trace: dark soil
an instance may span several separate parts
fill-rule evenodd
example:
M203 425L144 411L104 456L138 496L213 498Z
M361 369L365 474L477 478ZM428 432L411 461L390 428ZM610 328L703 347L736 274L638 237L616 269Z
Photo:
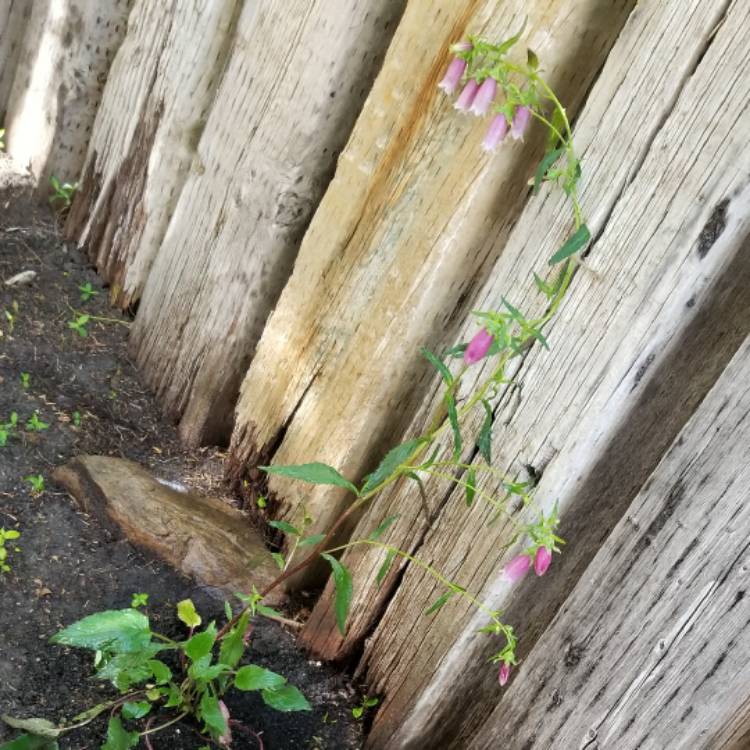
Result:
M71 499L48 479L51 469L81 452L120 456L148 465L158 477L176 480L216 495L220 490L221 456L216 451L184 452L172 427L164 424L147 390L141 385L126 352L127 320L108 306L106 289L78 251L62 242L53 217L17 195L9 203L7 178L0 179L0 425L16 411L19 425L0 452L0 527L20 530L19 550L9 553L10 573L0 574L0 713L18 716L40 716L53 720L66 719L116 694L114 688L93 678L91 654L50 645L47 639L63 626L99 610L128 607L134 592L149 593L149 607L154 629L169 635L182 632L174 615L175 603L190 596L205 618L223 622L222 605L207 591L97 526L94 520L78 512ZM306 748L338 750L361 747L361 733L349 710L357 701L346 680L304 657L289 634L274 622L260 621L253 632L250 660L283 674L304 693L315 709L310 713L282 714L267 708L256 695L248 693L226 699L233 717L260 734L267 750ZM182 723L154 737L154 750L192 750L208 744L192 723ZM105 717L61 739L60 748L82 750L101 746L107 721ZM112 319L88 322L86 338L67 325L80 313ZM27 269L38 273L30 285L7 287L1 282ZM28 431L25 424L34 413L50 427L38 432ZM25 477L42 474L45 490L35 494ZM235 732L234 748L255 748L258 743ZM100 294L82 302L79 287L88 281ZM0 742L15 735L0 723ZM0 171L7 164L0 154Z

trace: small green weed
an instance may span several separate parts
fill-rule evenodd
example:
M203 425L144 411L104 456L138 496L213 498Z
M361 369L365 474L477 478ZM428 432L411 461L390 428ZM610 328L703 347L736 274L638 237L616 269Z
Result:
M10 572L11 569L7 561L8 557L8 547L6 547L6 542L18 539L20 536L20 532L13 529L7 530L4 528L0 528L0 573L5 573ZM20 552L20 548L14 545L13 550L15 552Z
M27 421L25 426L27 431L32 432L41 432L49 428L50 425L39 418L38 411L34 411L32 415Z
M79 286L80 296L81 301L85 302L89 300L95 296L99 295L99 291L95 290L89 281L84 284Z
M45 489L45 484L43 476L40 474L35 475L31 475L24 477L24 481L30 484L31 488L32 494L37 495L42 493Z

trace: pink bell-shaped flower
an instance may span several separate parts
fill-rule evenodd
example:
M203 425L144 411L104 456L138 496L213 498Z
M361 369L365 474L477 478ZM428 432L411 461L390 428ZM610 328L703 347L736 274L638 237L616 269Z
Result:
M537 576L540 576L544 575L550 566L552 558L552 552L543 546L537 549L534 561L534 569Z
M527 574L531 567L531 558L527 555L523 554L517 556L507 563L503 571L504 577L509 582L514 583L522 579Z
M455 109L462 112L468 112L473 103L475 97L479 88L479 85L475 79L470 79L465 85L454 105Z
M531 119L532 115L531 110L526 106L519 106L515 110L511 127L511 136L516 140L522 139Z
M509 129L506 117L502 114L498 114L492 120L482 143L482 149L488 152L494 151L503 140L507 134Z
M497 93L497 84L494 78L488 77L481 84L471 105L470 110L475 116L483 116L488 113L489 108Z
M503 662L499 669L499 673L498 678L500 686L505 686L509 679L511 671L511 665L507 663Z
M464 352L464 361L467 365L471 365L479 361L484 358L492 345L494 338L486 329L481 329L472 339Z
M456 58L449 64L445 76L437 86L448 95L452 95L455 91L466 69L467 65L466 61L460 58Z

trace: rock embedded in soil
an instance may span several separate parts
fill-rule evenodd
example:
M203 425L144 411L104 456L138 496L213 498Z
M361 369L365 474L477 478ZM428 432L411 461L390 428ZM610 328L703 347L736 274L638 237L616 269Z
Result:
M82 455L52 473L53 479L68 490L83 511L99 520L103 525L120 530L134 544L149 551L203 585L219 588L229 596L237 592L250 592L253 585L260 590L278 576L278 570L260 535L251 527L247 516L217 499L178 491L162 483L133 461L104 456ZM266 601L270 604L279 604L285 596L280 591L271 593Z

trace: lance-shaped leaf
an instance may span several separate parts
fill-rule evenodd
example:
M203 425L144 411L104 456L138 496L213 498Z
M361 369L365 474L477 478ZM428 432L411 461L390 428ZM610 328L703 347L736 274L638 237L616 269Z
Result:
M467 507L471 507L473 503L476 492L476 471L474 467L472 467L467 471L466 480L466 503Z
M565 260L585 247L589 242L591 238L590 231L586 225L582 224L554 255L549 259L549 265L554 265Z
M360 493L364 494L370 491L387 479L399 469L399 467L411 458L418 448L427 441L423 438L415 438L401 444L392 449L388 452L374 472L368 475Z
M434 354L423 346L420 351L423 356L437 369L446 384L449 386L453 383L454 379L451 373L445 364Z
M453 595L453 591L447 591L438 598L423 614L428 615L435 613L445 605Z
M458 418L457 410L455 400L452 393L447 393L445 399L449 420L453 434L454 442L454 451L453 456L456 461L460 458L462 450L462 440Z
M488 401L483 399L482 403L485 409L486 413L485 419L482 425L478 438L477 443L480 453L487 463L491 465L491 445L492 441L493 415L492 409Z
M313 484L333 485L345 488L358 495L357 488L334 468L321 462L313 462L299 465L261 466L260 468L267 473L289 477Z
M372 533L368 536L368 540L375 541L379 539L382 535L398 518L400 514L394 514L385 518Z
M390 569L391 565L397 554L396 549L389 549L385 559L376 576L376 582L379 587Z
M533 194L538 194L542 183L553 164L557 161L564 152L564 148L557 148L547 153L541 161L536 171L534 181Z
M292 535L300 536L301 532L295 527L287 522L283 521L272 521L274 520L268 522L268 525L279 530Z
M332 568L335 588L335 602L334 606L338 628L341 634L345 636L346 626L346 622L352 597L353 587L351 575L347 568L334 557L324 552L321 556L329 562Z

